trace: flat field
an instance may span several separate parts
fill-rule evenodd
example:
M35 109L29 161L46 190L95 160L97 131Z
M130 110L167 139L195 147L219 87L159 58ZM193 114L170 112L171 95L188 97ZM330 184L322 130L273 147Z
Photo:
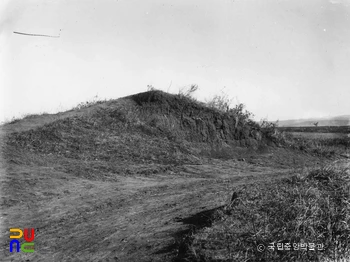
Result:
M286 132L296 138L313 139L327 139L344 138L348 138L349 136L349 134L345 133L338 133L320 132Z
M350 126L322 126L314 127L316 126L313 126L309 127L279 127L278 129L281 131L289 132L293 132L318 133L336 133L349 134L350 132Z

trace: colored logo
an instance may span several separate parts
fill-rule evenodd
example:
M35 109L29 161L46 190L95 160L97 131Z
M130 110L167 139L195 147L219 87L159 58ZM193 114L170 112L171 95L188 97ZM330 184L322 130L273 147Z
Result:
M9 245L10 252L13 252L14 246L16 247L16 252L20 252L20 251L28 253L30 253L34 252L34 243L33 241L35 237L34 228L29 229L27 228L24 229L24 235L22 230L18 228L11 228L10 231L10 239L12 239ZM25 242L21 244L18 239L22 238L23 235L26 242ZM11 233L15 233L13 234L11 236Z

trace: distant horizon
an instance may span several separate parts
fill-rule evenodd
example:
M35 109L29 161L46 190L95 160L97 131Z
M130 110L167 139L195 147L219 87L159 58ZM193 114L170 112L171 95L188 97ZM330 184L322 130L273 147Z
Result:
M335 118L342 117L349 117L350 119L350 114L346 114L342 115L332 115L319 117L315 117L301 118L284 119L278 119L281 121L299 120L304 120L321 119Z

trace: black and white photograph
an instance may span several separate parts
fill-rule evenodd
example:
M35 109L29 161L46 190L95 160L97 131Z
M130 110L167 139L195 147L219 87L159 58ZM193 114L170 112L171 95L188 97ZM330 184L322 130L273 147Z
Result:
M260 262L307 261L327 262L350 261L350 0L0 0L0 261L9 262L154 262Z

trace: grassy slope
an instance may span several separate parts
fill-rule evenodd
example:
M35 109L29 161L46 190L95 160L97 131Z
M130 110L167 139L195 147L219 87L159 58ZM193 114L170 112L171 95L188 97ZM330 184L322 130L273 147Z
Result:
M217 211L215 221L208 227L194 231L185 242L186 251L180 255L178 261L184 261L188 259L192 261L329 261L337 261L342 258L349 258L350 254L350 226L350 180L349 163L346 161L347 170L338 170L334 167L327 167L306 172L284 179L266 183L256 183L237 187L235 192L237 197L229 204ZM315 250L298 251L293 249L292 243L307 243L308 248L311 242L316 245ZM277 250L277 243L285 244L290 243L292 251ZM267 248L273 241L276 249L270 252ZM261 252L257 249L260 244L266 249ZM323 244L322 249L318 244Z

